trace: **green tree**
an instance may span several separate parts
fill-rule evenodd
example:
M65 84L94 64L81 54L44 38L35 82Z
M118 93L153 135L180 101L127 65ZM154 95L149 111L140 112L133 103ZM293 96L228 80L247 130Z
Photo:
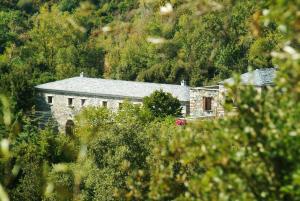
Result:
M149 144L150 138L143 133L148 129L145 127L151 120L151 116L141 108L137 106L128 103L124 103L121 110L116 113L102 107L93 107L85 108L76 118L76 134L80 147L87 147L86 157L80 167L84 168L82 179L83 184L81 194L83 200L116 200L117 195L122 193L126 194L130 188L126 182L129 175L138 170L146 168L146 159L149 153ZM76 175L76 165L73 170ZM125 198L120 199L125 201Z
M228 93L234 97L236 101L235 115L212 121L200 121L192 123L186 128L177 128L171 129L167 127L155 132L162 136L154 146L149 165L150 182L144 184L149 186L149 191L146 199L161 200L262 200L299 200L299 143L300 139L299 120L299 58L299 27L295 24L300 19L296 15L297 9L294 2L287 1L270 4L270 13L263 17L268 20L275 20L279 23L284 39L281 44L282 49L272 53L273 58L279 66L276 76L275 86L267 88L259 93L253 86L236 85L229 87ZM140 185L138 177L134 177L132 180L135 187ZM288 44L287 41L294 41Z
M174 11L167 16L161 16L158 8L167 1L125 1L92 0L93 6L85 3L78 7L80 1L48 1L44 8L45 1L18 1L7 1L0 2L0 88L12 97L4 100L0 105L5 114L0 116L0 184L12 200L199 200L286 200L293 201L299 200L300 157L299 120L299 94L300 90L299 57L299 4L295 1L242 1L194 1L172 1ZM210 121L196 121L183 128L174 126L173 118L165 119L167 115L180 115L180 101L158 90L158 97L147 97L149 103L144 109L126 103L120 111L115 113L103 108L86 108L76 119L75 136L73 140L49 130L40 131L32 121L26 118L14 123L8 104L12 99L18 110L28 107L29 100L33 97L32 88L36 83L72 76L83 70L92 76L102 76L104 55L106 53L105 76L124 79L176 83L183 77L195 86L226 78L235 72L244 72L248 65L258 68L278 65L277 78L274 86L259 93L251 86L232 86L227 92L235 97L236 115ZM158 44L149 42L151 37L161 39ZM107 25L112 29L107 34L102 28ZM18 10L27 11L25 17ZM154 120L153 116L161 117ZM19 118L23 115L14 115Z
M68 11L70 12L72 11L79 6L80 2L80 0L62 0L59 4L59 6L60 10L64 11Z
M80 25L72 15L68 13L59 11L58 7L52 6L50 11L45 7L41 7L40 14L34 17L34 27L29 33L32 40L28 42L22 50L22 58L28 63L37 67L42 71L51 72L56 78L60 79L76 75L82 71L91 76L101 76L103 65L103 51L95 46L96 45L85 36L86 29Z
M50 128L40 131L33 120L20 114L13 115L9 99L1 95L0 98L0 110L1 108L0 118L0 185L6 192L11 200L41 200L44 196L44 187L46 180L47 171L45 169L49 168L52 163L58 163L63 161L68 162L74 159L68 155L68 139L61 135L58 135ZM3 198L2 191L1 192L1 199Z
M180 102L177 98L173 97L170 93L167 93L161 90L157 91L154 91L151 95L144 98L143 100L143 104L145 108L151 112L154 117L179 116L183 114L181 112L182 108Z
M268 68L273 67L271 52L275 50L277 45L278 45L278 41L280 37L280 33L271 33L263 37L261 37L256 40L251 46L249 52L249 65L256 69L259 68Z
M1 11L0 9L0 54L2 54L5 50L5 48L11 45L15 44L19 44L21 43L20 36L24 30L24 29L26 22L25 17L18 11Z

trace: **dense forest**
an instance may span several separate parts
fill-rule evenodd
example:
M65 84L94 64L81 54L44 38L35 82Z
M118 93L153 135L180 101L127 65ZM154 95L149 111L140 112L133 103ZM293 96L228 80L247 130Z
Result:
M0 5L0 201L27 201L132 200L223 201L238 200L295 201L300 200L300 44L300 5L298 0L259 1L243 0L90 0L1 0ZM225 104L226 110L230 111L234 109L235 115L217 119L194 121L184 126L176 126L172 115L153 114L147 108L125 103L117 113L103 107L87 107L77 116L74 135L69 136L57 133L50 124L44 129L40 129L37 120L27 115L29 111L34 110L34 86L41 83L76 76L83 72L91 77L95 77L165 83L178 83L184 78L191 87L215 83L232 75L257 68L266 68L277 66L275 85L260 93L251 86L236 84L227 89L236 102Z
M246 72L249 67L254 68L274 67L270 53L276 46L280 37L274 22L270 22L258 30L260 22L257 21L264 8L268 6L268 1L227 1L221 2L177 0L172 1L172 13L163 13L159 11L168 1L106 0L83 1L79 0L56 0L50 1L34 0L21 0L17 1L1 1L0 8L0 70L1 90L6 92L13 100L17 110L32 108L33 86L45 82L76 76L81 72L91 77L100 77L117 79L179 84L184 78L190 86L200 86L230 77L234 72Z

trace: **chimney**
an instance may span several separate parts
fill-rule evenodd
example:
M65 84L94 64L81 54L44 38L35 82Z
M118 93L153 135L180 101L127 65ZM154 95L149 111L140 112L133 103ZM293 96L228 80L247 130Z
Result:
M186 81L184 80L181 81L181 86L186 86Z
M80 74L80 77L84 77L84 73L82 71Z

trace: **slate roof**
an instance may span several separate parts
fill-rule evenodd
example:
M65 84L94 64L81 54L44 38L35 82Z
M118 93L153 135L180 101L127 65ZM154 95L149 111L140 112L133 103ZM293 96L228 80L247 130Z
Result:
M35 87L36 89L44 91L61 92L81 95L85 95L108 96L113 97L141 99L146 96L149 96L153 91L162 89L163 91L171 93L175 97L176 97L181 101L189 101L189 87L187 86L176 85L168 84L164 84L141 82L130 81L114 80L105 79L82 77L74 77L72 78L66 79L48 83L42 84Z
M272 85L275 77L276 75L276 68L264 68L262 69L257 69L253 71L245 73L241 75L240 74L241 82L244 84L252 85L257 86L261 86ZM229 78L219 83L222 84L226 84L224 83L230 84L234 83L234 79L233 78Z

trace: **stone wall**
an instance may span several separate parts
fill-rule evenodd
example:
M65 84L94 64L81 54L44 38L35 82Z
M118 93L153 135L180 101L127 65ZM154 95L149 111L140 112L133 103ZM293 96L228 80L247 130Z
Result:
M127 100L135 104L142 104L142 99L129 99L113 97L103 96L85 96L73 94L57 92L47 92L41 91L37 97L37 111L50 111L55 119L58 123L58 127L59 131L64 132L65 130L66 122L69 120L74 120L75 115L79 113L80 110L84 107L91 106L103 106L103 101L107 101L107 107L113 111L117 111L119 108L119 104ZM189 106L188 102L181 102L182 107L182 111L184 115L189 111ZM68 98L73 98L73 102L72 106L68 106ZM48 96L52 96L52 104L48 104L47 100ZM81 99L86 99L83 107L81 104Z
M205 117L213 116L217 116L220 108L221 107L219 93L219 89L218 87L214 88L198 87L196 88L191 88L190 91L190 116L194 118ZM208 97L212 98L211 111L205 111L204 109L204 105L203 100L204 102L204 97Z

